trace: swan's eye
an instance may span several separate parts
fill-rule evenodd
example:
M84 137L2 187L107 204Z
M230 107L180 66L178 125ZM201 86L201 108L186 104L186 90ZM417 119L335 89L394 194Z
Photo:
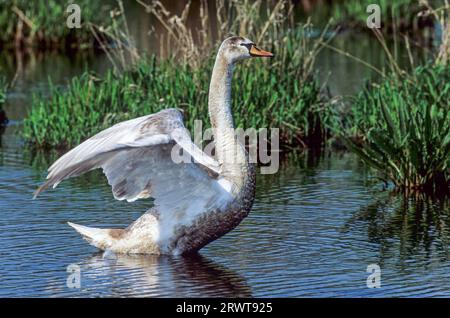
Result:
M239 45L244 46L250 51L252 46L255 44L253 43L242 43Z

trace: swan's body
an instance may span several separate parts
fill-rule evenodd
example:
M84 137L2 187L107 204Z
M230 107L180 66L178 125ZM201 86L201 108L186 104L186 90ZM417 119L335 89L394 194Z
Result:
M39 188L35 196L51 185L56 186L64 179L101 167L107 178L116 199L132 201L143 198L154 197L154 206L126 229L98 229L70 223L81 235L93 245L103 250L110 250L117 253L184 254L196 251L236 227L248 214L252 206L255 194L255 170L249 162L246 151L234 135L230 101L232 69L236 61L253 56L272 56L267 52L257 49L248 39L233 37L223 42L218 52L211 80L209 96L209 111L214 133L216 160L205 154L193 143L183 123L182 113L175 109L167 109L154 114L119 123L90 138L60 158L50 167L46 183ZM181 148L195 159L188 163L178 163L173 160L173 146Z

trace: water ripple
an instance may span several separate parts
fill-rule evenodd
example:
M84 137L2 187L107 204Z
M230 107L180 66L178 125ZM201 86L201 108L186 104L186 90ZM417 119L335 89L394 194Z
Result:
M257 198L251 214L232 232L203 249L200 256L185 258L147 256L104 258L85 242L65 223L70 220L81 223L115 227L126 226L146 210L150 203L146 201L131 204L113 201L110 190L103 176L95 172L60 185L57 190L44 193L38 200L31 200L31 194L42 179L42 168L33 168L15 143L5 143L0 150L0 297L211 297L219 296L226 297L391 297L395 296L424 297L449 297L450 272L448 231L450 223L448 202L434 202L420 206L409 203L407 207L399 198L374 199L362 175L350 169L355 159L347 156L326 158L313 170L306 171L294 165L285 166L277 176L259 176ZM379 264L382 271L381 289L369 289L366 285L367 274L366 269L369 264ZM67 288L67 267L72 263L81 268L81 288Z

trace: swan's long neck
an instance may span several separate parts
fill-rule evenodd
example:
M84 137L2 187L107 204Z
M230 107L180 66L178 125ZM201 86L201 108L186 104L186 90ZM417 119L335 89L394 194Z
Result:
M229 179L239 187L243 185L245 175L247 171L247 162L245 150L237 140L234 131L234 124L231 109L231 82L233 70L233 64L229 62L219 53L216 59L211 79L209 94L209 113L213 130L217 160L222 166L223 176Z

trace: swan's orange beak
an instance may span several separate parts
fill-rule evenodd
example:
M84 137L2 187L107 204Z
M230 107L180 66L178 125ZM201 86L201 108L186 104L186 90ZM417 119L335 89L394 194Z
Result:
M273 53L263 50L259 48L254 45L252 45L250 51L249 51L251 56L254 57L273 57L274 55Z

